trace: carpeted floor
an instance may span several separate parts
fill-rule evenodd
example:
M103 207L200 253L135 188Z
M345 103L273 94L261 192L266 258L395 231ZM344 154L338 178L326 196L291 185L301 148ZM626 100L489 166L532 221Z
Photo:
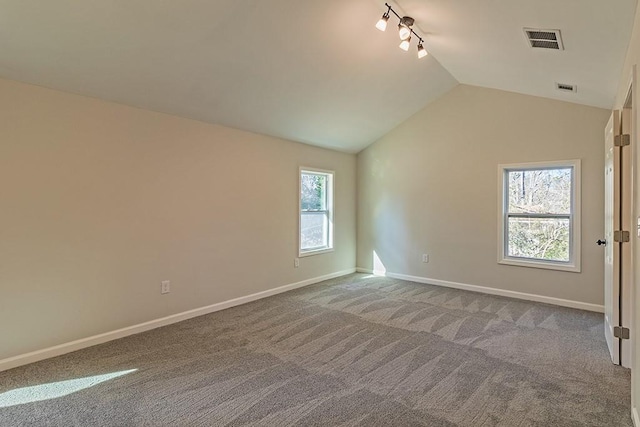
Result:
M604 318L599 314L385 278L354 274L16 369L0 373L0 425L109 426L501 426L630 426L630 371L610 364L602 331Z

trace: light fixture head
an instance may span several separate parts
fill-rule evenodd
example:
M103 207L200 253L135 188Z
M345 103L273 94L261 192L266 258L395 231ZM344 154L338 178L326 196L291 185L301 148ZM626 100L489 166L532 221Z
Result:
M406 39L401 41L400 45L399 46L402 50L407 51L409 50L411 37L409 37Z
M400 24L399 27L399 36L401 40L406 40L409 36L410 38L411 31L406 27Z
M385 13L384 13L376 25L376 28L383 32L386 30L388 19L389 21L389 13L387 12Z
M418 58L422 58L428 55L428 53L421 42L419 42L418 47Z
M402 18L401 17L400 22L398 27L399 31L399 36L401 40L405 40L411 36L411 28L410 28L414 23L414 19L410 17L406 16Z

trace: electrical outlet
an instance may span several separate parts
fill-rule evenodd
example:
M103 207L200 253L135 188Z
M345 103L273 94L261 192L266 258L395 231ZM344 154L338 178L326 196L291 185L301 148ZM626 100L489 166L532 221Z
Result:
M425 263L429 263L429 255L427 254L423 254L422 257L422 262Z
M294 258L294 267L297 268L299 267L299 258Z
M161 282L161 294L166 294L170 292L170 281L166 280Z

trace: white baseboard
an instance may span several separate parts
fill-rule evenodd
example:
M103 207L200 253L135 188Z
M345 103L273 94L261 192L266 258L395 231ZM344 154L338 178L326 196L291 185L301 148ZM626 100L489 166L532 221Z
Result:
M600 305L539 295L500 289L448 281L388 272L375 271L358 267L356 270L359 272L384 276L409 281L434 285L476 292L538 302L596 312L600 313L604 313L604 306Z
M157 319L131 326L43 349L0 360L0 372L20 366L68 353L92 346L164 326L247 303L281 293L345 275L353 273L357 270L353 268L309 279L226 301Z
M632 419L634 426L635 427L640 427L640 418L638 413L637 408L633 407L632 410Z

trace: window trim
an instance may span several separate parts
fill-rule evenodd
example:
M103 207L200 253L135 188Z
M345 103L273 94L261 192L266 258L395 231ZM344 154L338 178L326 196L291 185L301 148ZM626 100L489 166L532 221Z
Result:
M537 268L581 273L581 162L579 158L570 160L520 163L514 164L498 164L498 264ZM570 258L568 262L512 257L507 255L507 234L508 221L507 217L508 203L508 197L507 190L508 186L506 173L515 170L537 170L567 168L572 168L572 189L571 212L568 216L570 221ZM562 215L553 215L554 218Z
M335 251L334 244L334 197L335 171L310 167L299 166L298 175L298 258L306 257ZM328 226L327 246L316 249L302 250L301 220L302 214L302 176L303 172L323 174L327 176L326 202L327 206Z

